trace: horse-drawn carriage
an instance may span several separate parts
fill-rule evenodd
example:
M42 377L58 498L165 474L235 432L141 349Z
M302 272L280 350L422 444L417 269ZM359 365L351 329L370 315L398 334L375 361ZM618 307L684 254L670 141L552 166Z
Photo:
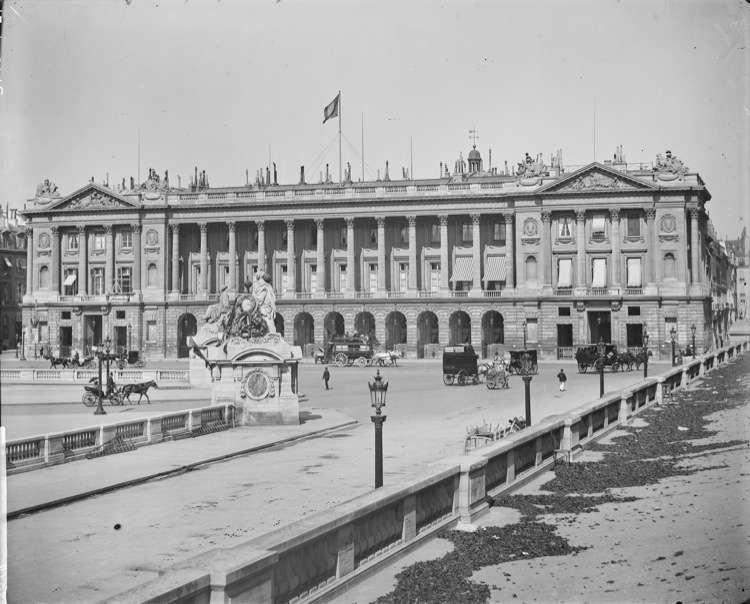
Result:
M56 370L58 365L62 366L63 369L73 368L77 369L81 368L94 369L96 366L93 355L82 359L77 352L71 357L55 357L51 355L45 355L43 358L50 361L51 368Z
M464 385L469 383L478 384L480 381L477 362L478 356L470 344L465 345L451 346L445 347L443 354L443 380L445 385L451 385L456 382L460 385Z
M480 370L480 378L483 373L485 385L489 389L509 388L509 372L505 369L504 365L500 365L488 364L484 373Z
M374 356L373 349L373 344L369 338L358 336L337 336L328 342L325 353L322 360L323 363L330 363L334 362L341 367L357 364L361 367L365 367L371 364Z
M140 351L124 350L116 358L115 362L118 368L121 370L125 369L129 364L137 368L143 368L146 364L146 359L141 355Z
M613 372L617 372L621 368L620 355L615 344L606 344L604 356L600 356L596 345L580 347L576 350L575 358L578 365L578 372L585 373L589 367L593 367L596 372L600 371L602 367L610 367Z
M512 350L510 353L510 361L508 367L510 374L514 373L521 374L523 366L522 363L522 359L524 355L528 355L530 363L530 367L529 369L532 374L536 374L538 371L538 358L536 350Z
M88 407L92 407L98 405L99 391L98 377L90 380L91 385L84 386L85 393L82 398L83 404ZM102 388L102 396L103 400L108 400L111 405L122 405L124 401L123 393L117 388L113 381L108 381L106 388Z

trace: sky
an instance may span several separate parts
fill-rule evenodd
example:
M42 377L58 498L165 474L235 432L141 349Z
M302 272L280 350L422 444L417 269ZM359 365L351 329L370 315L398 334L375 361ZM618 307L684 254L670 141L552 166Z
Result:
M91 180L113 184L146 179L150 167L185 186L196 167L207 172L211 186L239 186L274 161L280 184L297 184L303 164L308 182L317 182L327 163L334 181L339 176L338 118L323 124L323 110L341 90L342 163L351 163L353 180L374 180L389 161L390 178L399 180L405 167L414 178L433 178L471 150L470 130L477 131L476 145L488 167L490 149L493 167L514 166L528 153L549 156L561 148L567 168L611 159L619 144L628 163L650 162L668 149L704 180L712 198L706 207L720 237L736 238L750 219L750 8L748 0L518 0L497 1L377 0L6 0L3 7L0 113L0 203L21 209L46 177L66 196Z

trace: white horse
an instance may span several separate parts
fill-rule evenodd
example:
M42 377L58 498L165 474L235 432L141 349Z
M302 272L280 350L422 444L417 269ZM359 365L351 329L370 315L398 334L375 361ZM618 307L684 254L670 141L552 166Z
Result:
M376 364L380 366L397 366L397 359L402 357L403 355L400 351L393 350L389 351L381 352L374 354L372 360L372 364Z

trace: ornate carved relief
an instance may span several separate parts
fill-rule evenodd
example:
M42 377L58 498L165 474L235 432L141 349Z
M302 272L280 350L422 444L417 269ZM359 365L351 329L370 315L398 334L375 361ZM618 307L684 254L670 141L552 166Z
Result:
M446 215L438 215L439 220L440 224L441 227L446 226L447 226L448 220L448 216Z
M672 215L664 215L661 220L661 233L672 233L676 231L676 218Z
M559 189L559 191L574 191L590 189L619 189L627 187L626 183L617 177L597 172L593 172L583 175L579 175L576 180Z
M158 234L156 230L150 229L146 234L146 244L149 246L156 246L158 243ZM172 225L173 230L177 233L179 229L179 225Z
M537 221L533 218L527 218L524 222L523 233L524 231L524 236L528 237L532 237L538 234L538 226Z
M68 204L66 209L91 209L105 207L125 207L130 208L130 206L123 204L118 200L99 191L93 191L90 195L77 198L73 200Z
M50 247L50 239L49 234L45 233L41 233L38 240L38 245L39 249L46 249Z

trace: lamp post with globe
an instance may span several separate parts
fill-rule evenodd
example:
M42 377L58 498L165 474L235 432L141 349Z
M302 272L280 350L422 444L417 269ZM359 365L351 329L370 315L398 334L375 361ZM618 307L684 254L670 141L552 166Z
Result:
M386 419L386 415L382 414L382 408L386 403L386 397L388 386L388 382L383 382L378 369L373 382L368 382L371 398L371 406L375 408L375 415L370 416L375 428L375 488L383 487L383 455L382 432L382 426Z

